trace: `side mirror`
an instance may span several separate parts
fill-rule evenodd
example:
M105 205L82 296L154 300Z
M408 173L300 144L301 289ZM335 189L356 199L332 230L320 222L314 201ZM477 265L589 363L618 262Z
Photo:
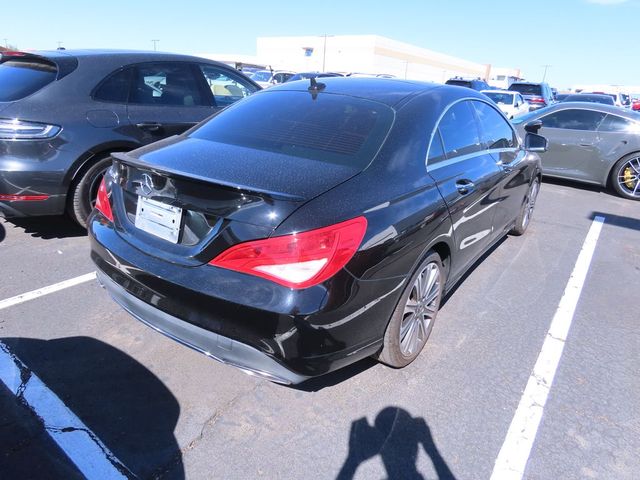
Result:
M524 146L525 150L529 152L538 152L542 153L547 151L548 142L546 138L540 135L533 133L527 133L525 137Z
M526 132L534 134L537 134L540 129L543 125L542 121L538 119L530 122L526 124L524 128Z

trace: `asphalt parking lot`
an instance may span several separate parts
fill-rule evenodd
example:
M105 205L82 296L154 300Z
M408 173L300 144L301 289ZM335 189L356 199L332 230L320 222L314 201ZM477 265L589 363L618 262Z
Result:
M83 478L76 459L91 457L70 441L68 455L51 438L87 432L123 476L146 478L436 478L489 479L588 233L596 216L605 217L560 360L524 472L524 479L634 479L640 470L640 335L638 327L638 288L640 277L640 205L597 188L545 181L531 226L524 237L507 237L470 272L444 304L424 353L409 367L397 371L368 360L296 388L275 385L220 364L162 336L129 316L92 279L29 299L13 297L93 272L84 231L60 218L0 221L0 343L21 362L20 381L35 377L66 406L64 415L47 403L39 418L0 381L0 470L2 478ZM81 421L81 427L56 423L71 416Z

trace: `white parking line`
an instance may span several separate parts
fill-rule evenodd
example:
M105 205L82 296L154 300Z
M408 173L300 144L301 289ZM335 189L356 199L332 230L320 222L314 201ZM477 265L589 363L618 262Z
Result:
M581 250L549 329L539 355L513 419L508 430L504 443L497 457L490 480L518 480L522 479L543 413L544 409L564 347L573 318L605 218L600 216L596 216L585 239Z
M96 272L92 272L87 274L67 280L48 286L22 294L0 301L0 310L52 293L83 283L96 279Z
M41 420L47 433L64 452L86 478L94 479L125 479L133 476L130 472L84 423L19 359L9 351L6 346L0 341L0 379L13 394L33 411Z

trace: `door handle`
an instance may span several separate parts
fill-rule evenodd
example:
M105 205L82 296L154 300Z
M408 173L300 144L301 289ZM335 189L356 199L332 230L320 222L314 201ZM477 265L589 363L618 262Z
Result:
M581 143L578 145L585 147L589 147L594 145L591 143Z
M155 132L159 131L162 127L162 124L155 122L144 122L140 123L135 124L139 129L151 132Z
M469 180L465 179L461 179L461 180L456 181L456 187L460 194L465 195L469 193L475 189L475 187L474 183Z

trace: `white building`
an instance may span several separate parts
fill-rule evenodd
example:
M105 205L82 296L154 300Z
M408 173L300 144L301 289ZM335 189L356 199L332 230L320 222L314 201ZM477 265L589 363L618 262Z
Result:
M492 66L468 61L376 35L325 35L319 36L273 37L258 37L256 57L268 63L273 69L284 69L296 71L326 71L380 74L390 74L402 78L439 82L443 82L455 76L489 79Z

